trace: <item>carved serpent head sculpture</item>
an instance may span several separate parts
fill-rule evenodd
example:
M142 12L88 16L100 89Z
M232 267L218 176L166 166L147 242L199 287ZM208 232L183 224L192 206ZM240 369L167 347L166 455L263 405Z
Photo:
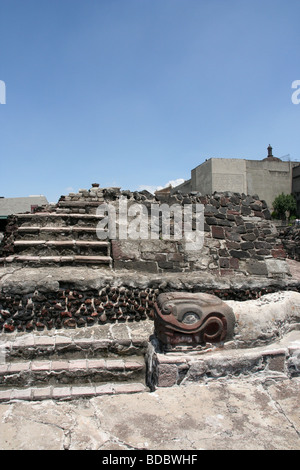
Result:
M233 332L235 321L233 310L217 297L209 294L197 293L171 292L158 295L154 308L154 323L156 335L162 344L165 350L170 350L178 346L202 346L208 343L222 343L229 340L233 337Z

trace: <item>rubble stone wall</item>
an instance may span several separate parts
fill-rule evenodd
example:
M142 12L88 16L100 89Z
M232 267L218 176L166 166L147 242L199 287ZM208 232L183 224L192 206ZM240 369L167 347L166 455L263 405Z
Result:
M262 294L284 289L290 277L285 251L272 222L266 203L255 196L227 192L204 196L197 192L153 195L146 191L138 192L122 191L117 188L99 189L98 184L88 191L84 190L62 197L56 205L39 208L35 214L12 216L0 250L2 275L0 286L0 328L7 332L49 328L74 327L105 323L139 321L150 318L153 304L160 293L175 290L211 293L223 299L244 300L258 297ZM150 209L152 205L162 204L188 206L201 203L204 208L204 243L200 250L187 250L184 240L164 240L161 233L159 239L124 240L115 238L106 242L99 241L96 232L97 220L97 208L104 203L112 203L118 209L120 198L125 198L128 204L141 203ZM46 284L54 277L47 274L50 268L61 275L66 265L74 270L65 283L58 283L47 288ZM81 279L87 279L94 271L97 283L102 276L103 283L95 288L93 284L84 288L72 281L81 268L84 272ZM244 286L218 287L222 280L233 279L237 276ZM181 287L175 287L175 280L187 276ZM258 279L255 289L250 287L252 278ZM142 287L137 284L143 276L147 279ZM37 278L28 284L29 273ZM168 276L174 276L171 284L167 283ZM11 284L7 284L11 272L13 272ZM37 267L46 269L43 275ZM202 276L198 283L197 276ZM273 290L268 290L271 284Z
M141 322L147 319L153 319L153 307L159 294L170 291L199 292L216 295L223 300L237 300L242 301L259 298L263 295L281 290L291 290L300 291L299 283L294 285L282 284L278 281L262 286L256 285L251 287L244 285L237 287L205 284L196 280L177 285L173 282L165 282L161 279L150 279L142 285L122 279L120 285L107 280L101 288L93 288L87 285L85 289L70 280L56 289L51 286L32 286L22 292L17 283L10 286L3 285L0 290L0 331L8 333L16 331L26 331L52 329L85 327L99 324Z
M283 247L286 252L288 258L293 259L300 262L300 225L295 225L281 230L279 234Z
M173 195L163 194L154 196L148 195L141 200L149 208L154 204L178 204L184 206L191 204L204 204L204 244L199 250L187 250L185 240L167 240L162 237L158 240L112 240L112 251L113 265L115 269L123 269L153 272L164 272L177 271L182 272L205 271L218 275L230 275L236 272L247 275L254 275L271 277L280 276L284 277L287 273L284 261L277 263L276 260L285 260L286 254L275 227L272 223L270 213L265 202L260 200L255 196L233 193L216 193L212 195L202 196L196 192L184 195L179 192ZM127 193L128 204L138 201L141 197L140 193Z
M267 204L256 196L227 192L204 196L197 192L185 194L178 191L173 194L164 193L153 195L146 191L134 192L112 188L101 189L97 186L88 190L84 190L61 197L57 204L38 208L36 213L13 216L9 221L4 239L0 247L0 264L20 263L34 265L90 265L106 266L115 270L131 270L150 273L189 272L200 271L222 276L235 274L275 277L285 277L288 273L285 250L271 219ZM146 237L140 236L136 239L119 237L119 209L121 200L126 202L128 211L136 202L146 208L149 226L153 223L152 208L161 209L163 203L170 207L175 204L181 208L183 214L187 207L194 211L198 203L204 208L204 229L202 247L192 250L188 249L184 236L174 239L174 220L170 225L170 238L166 239L161 229L162 224L158 216L156 222L160 231L155 240L150 235L150 229ZM110 236L104 241L97 236L97 228L101 218L97 211L105 203L112 205L116 211L117 231L115 237ZM195 218L190 227L192 235L196 233ZM134 217L128 217L128 222L133 221Z

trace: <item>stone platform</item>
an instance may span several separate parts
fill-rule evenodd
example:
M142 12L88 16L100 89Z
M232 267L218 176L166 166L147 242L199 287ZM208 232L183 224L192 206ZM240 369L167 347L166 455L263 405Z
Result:
M300 312L298 264L292 264L294 275L284 279L264 278L252 276L217 277L206 273L138 273L91 268L67 267L53 268L5 267L0 270L1 318L0 347L0 397L1 401L55 399L64 400L108 394L141 392L182 384L198 379L202 381L211 378L245 376L274 372L290 377L299 374L298 357L298 344L284 346L277 343L291 333L296 334L300 324ZM215 346L194 354L190 351L162 355L153 342L154 326L151 313L154 301L160 293L169 291L186 292L206 292L216 294L233 309L236 320L233 340L221 346L220 350ZM120 301L125 295L127 299L126 314L119 312Z
M208 350L200 352L177 352L163 354L158 352L154 341L149 347L148 354L147 382L152 391L162 387L172 387L176 385L184 385L195 382L207 383L210 379L248 377L252 375L261 374L273 379L292 378L300 375L300 331L295 331L286 335L282 340L267 346L254 348L222 350L223 349Z
M0 402L19 400L31 400L35 401L51 399L58 400L71 400L77 398L89 398L93 396L111 395L124 393L130 394L149 390L145 384L146 374L146 368L144 356L148 346L148 339L152 332L154 326L150 320L141 324L137 323L130 326L123 324L115 324L80 329L54 330L47 332L0 334Z
M0 328L7 332L17 331L48 330L54 328L75 328L115 322L142 321L150 318L154 303L159 293L172 291L199 292L213 294L224 300L242 300L255 299L267 293L290 290L300 291L300 276L290 276L283 279L240 275L230 276L217 276L207 273L150 273L121 270L114 271L105 269L81 267L50 267L36 268L9 266L0 269Z
M138 322L111 323L82 328L54 329L47 331L0 333L0 401L4 402L18 400L36 401L49 399L66 400L110 394L147 392L162 388L220 379L243 378L259 375L270 376L275 380L284 378L289 379L300 375L300 293L287 291L264 295L260 299L241 302L235 301L228 301L236 315L235 333L232 340L222 345L207 345L197 352L187 348L162 354L156 343L153 321L149 319Z

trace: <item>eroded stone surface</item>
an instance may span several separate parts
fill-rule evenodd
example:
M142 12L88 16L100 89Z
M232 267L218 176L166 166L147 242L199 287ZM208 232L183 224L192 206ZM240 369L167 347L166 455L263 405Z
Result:
M7 449L73 449L128 450L133 449L168 450L232 449L267 450L281 449L300 450L300 423L299 406L300 378L275 383L274 381L264 382L247 380L215 381L200 385L196 384L168 389L162 389L150 394L123 395L65 402L18 402L0 405L0 449Z

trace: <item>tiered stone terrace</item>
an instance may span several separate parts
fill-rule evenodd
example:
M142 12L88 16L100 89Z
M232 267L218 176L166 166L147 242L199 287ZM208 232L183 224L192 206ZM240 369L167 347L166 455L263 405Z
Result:
M83 192L73 196L62 196L57 204L47 206L37 209L35 213L19 214L11 217L3 242L1 262L10 263L14 262L39 266L46 265L80 265L89 264L111 267L112 263L110 252L110 242L99 240L96 235L96 227L101 217L96 215L96 209L103 200L103 192L96 188L86 193L87 197L83 199ZM80 196L83 200L79 200Z
M108 188L100 189L96 184L89 190L84 190L61 197L58 203L37 209L35 213L19 214L11 217L0 250L0 264L7 266L12 263L34 266L65 265L79 266L84 265L151 273L203 271L215 275L231 275L235 274L274 277L285 277L290 274L285 262L286 254L275 227L270 219L270 214L265 202L259 200L257 196L249 196L233 193L217 193L203 196L199 193L181 194L162 194L152 195L146 191L138 192L122 191L118 188ZM160 232L159 239L114 239L100 240L97 236L96 229L103 216L97 214L97 208L105 202L114 205L118 216L118 204L122 198L126 200L129 208L133 203L142 203L149 211L154 205L158 207L162 204L176 204L183 208L187 205L202 204L204 208L204 244L197 250L188 251L184 239L165 239Z
M53 398L62 399L111 393L130 393L146 390L145 377L151 387L156 386L149 371L155 361L160 364L158 386L167 386L182 383L184 370L187 379L209 374L214 363L209 355L202 374L202 363L195 366L195 357L180 360L153 354L154 362L144 362L145 348L153 332L152 310L158 295L164 292L207 292L225 300L240 301L255 299L272 292L300 290L299 278L295 279L291 274L284 250L265 203L255 196L227 193L202 196L198 193L153 196L147 192L133 192L112 188L101 189L95 184L89 191L84 190L61 197L57 204L40 207L36 212L11 216L0 250L0 355L4 353L5 359L0 365L0 400ZM199 251L187 251L183 240L99 240L95 229L102 216L97 215L97 207L106 202L113 204L118 212L119 198L126 198L128 205L138 202L150 208L152 204L192 204L199 203L204 205L204 245ZM253 333L246 346L251 348L259 338L271 340L299 326L299 313L297 305L283 332L281 316L277 323L272 320L263 327L260 320L253 326L252 305L247 310L247 335ZM277 367L277 357L284 371L289 366L289 370L299 372L297 339L296 351L293 345L283 353L280 348L263 354L263 365L267 370ZM131 332L126 338L126 331L140 330L134 341ZM237 373L245 371L241 354L242 365L237 367ZM62 337L70 334L77 339L70 341ZM100 342L95 338L99 333L104 335ZM80 332L87 336L78 342ZM115 338L116 331L122 331L122 335ZM270 324L275 327L270 333Z

